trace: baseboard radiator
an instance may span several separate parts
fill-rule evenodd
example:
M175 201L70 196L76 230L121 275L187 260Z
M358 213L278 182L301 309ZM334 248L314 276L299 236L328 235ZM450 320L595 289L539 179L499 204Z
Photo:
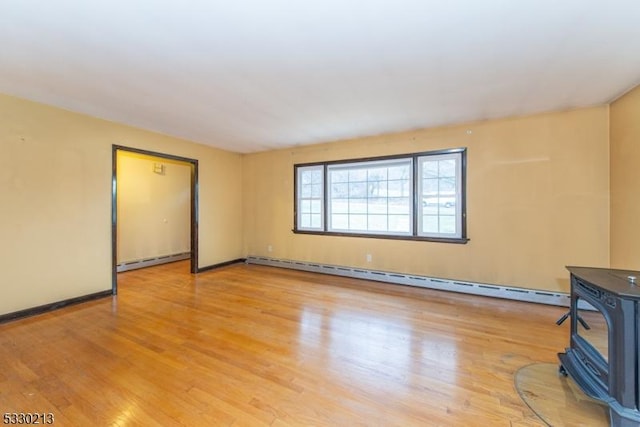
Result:
M118 273L136 269L178 261L192 258L190 252L184 252L186 253L181 253L143 259L134 261L130 261L125 263L117 264L116 269Z
M254 256L248 256L245 263L299 270L369 280L378 281L393 284L412 286L446 291L528 302L569 307L570 297L568 293L553 292L513 287L445 279L416 275L405 274L315 263ZM594 308L586 303L579 308L590 310Z

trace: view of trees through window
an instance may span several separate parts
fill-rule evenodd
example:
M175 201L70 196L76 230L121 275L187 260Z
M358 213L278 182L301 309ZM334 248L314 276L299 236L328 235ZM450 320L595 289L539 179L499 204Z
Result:
M294 231L383 236L428 239L466 240L464 221L464 179L465 149L455 149L428 153L421 153L402 156L307 165L295 165L296 181L296 211Z
M373 162L358 167L337 165L328 167L330 212L328 229L332 231L358 231L400 233L410 234L411 230L412 215L411 202L412 187L411 158L410 160Z

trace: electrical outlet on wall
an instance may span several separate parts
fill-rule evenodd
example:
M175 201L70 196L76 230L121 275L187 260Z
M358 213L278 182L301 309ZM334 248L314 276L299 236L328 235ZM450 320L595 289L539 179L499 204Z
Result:
M370 263L371 261L372 263L372 255L370 254L366 254L366 261Z
M267 250L269 251L267 252L272 252L273 250L273 249L272 245L268 245Z

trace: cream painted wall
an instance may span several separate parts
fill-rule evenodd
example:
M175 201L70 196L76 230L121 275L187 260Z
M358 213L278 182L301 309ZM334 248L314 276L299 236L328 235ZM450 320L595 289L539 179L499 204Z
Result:
M388 135L246 155L243 176L245 249L247 255L280 258L375 269L554 291L568 292L568 273L564 267L570 265L609 266L609 173L608 106L578 110ZM293 164L300 163L417 152L468 146L467 219L469 243L465 245L439 243L308 235L298 235L291 232L293 225ZM372 254L372 263L366 263L365 253Z
M199 266L202 267L242 257L242 198L241 194L242 156L198 144L129 127L4 95L0 95L0 247L2 269L0 287L0 315L49 303L111 289L111 197L112 145L117 144L195 159L199 160L199 236Z
M190 252L191 209L191 163L177 161L120 150L117 152L118 240L118 264L163 256ZM154 173L154 167L157 163L163 166L162 173Z
M566 264L609 266L609 110L603 107L403 133L254 154L244 156L7 96L0 94L0 219L0 257L3 269L0 287L0 315L111 288L111 151L114 144L197 159L200 167L199 266L203 267L249 255L268 256L550 290L568 291ZM471 241L466 245L293 234L293 163L415 152L460 146L468 147L468 228ZM638 134L631 117L638 114L637 90L612 105L611 138L630 142ZM612 147L612 193L631 186L616 184L619 158L628 154L615 152L622 144ZM614 205L611 213L614 224L621 215ZM366 263L365 253L373 254L373 263ZM622 245L617 239L612 246L613 253ZM637 229L628 219L626 229ZM619 264L621 255L611 255Z
M640 85L610 105L610 115L611 189L611 267L616 268L640 270L640 253L637 246L640 241L640 99Z

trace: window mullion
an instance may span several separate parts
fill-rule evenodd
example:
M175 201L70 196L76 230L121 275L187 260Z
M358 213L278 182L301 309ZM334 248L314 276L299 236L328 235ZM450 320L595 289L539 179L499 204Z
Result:
M323 200L321 212L322 216L322 228L324 232L328 232L328 223L329 217L328 212L329 208L328 197L328 167L326 163L323 166L323 175L322 173L323 179L322 181L323 185Z
M412 222L412 235L417 237L418 233L418 224L420 209L418 204L421 197L419 189L419 173L420 169L418 162L418 157L414 156L412 160L412 169L413 183L412 187L413 195L413 202L412 211L413 215Z

